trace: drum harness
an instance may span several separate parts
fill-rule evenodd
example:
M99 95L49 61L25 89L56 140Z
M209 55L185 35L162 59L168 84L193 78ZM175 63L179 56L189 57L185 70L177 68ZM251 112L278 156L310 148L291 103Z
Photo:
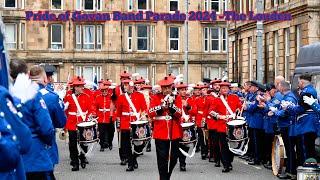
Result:
M137 121L141 120L140 119L140 113L137 113L137 111L134 105L127 92L123 94L125 95L127 102L128 100L129 105L133 112L133 113L136 117ZM144 147L141 152L136 152L133 145L134 145L134 140L131 139L132 153L135 153L140 155L144 152L143 151L147 146L150 142L152 140L148 141L148 142Z
M92 152L94 148L98 144L99 140L99 138L97 142L98 143L89 144L91 145L84 144L84 146L89 146L88 150L89 151L85 152L84 151L80 145L78 142L77 144L79 152L79 156L81 152L87 157L91 157L92 156ZM74 93L72 95L72 99L73 99L77 108L77 110L79 113L83 121L87 120L86 119L86 114L84 113L83 112L77 99Z

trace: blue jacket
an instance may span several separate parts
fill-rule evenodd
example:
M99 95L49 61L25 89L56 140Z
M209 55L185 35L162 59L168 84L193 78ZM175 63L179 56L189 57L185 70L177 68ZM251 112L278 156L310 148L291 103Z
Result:
M50 116L49 112L40 92L38 92L36 96L32 99L28 101L23 104L20 109L23 116L23 122L28 126L31 131L32 135L32 145L30 149L27 154L23 155L23 160L26 172L34 172L53 171L53 164L50 158L47 150L48 146L51 146L53 141L55 137L55 133Z
M244 110L243 113L243 115L242 115L245 119L248 125L250 124L250 119L246 116L248 116L248 114L247 110ZM247 94L244 94L245 101L248 102L250 98L253 94L252 95L249 91Z
M313 110L313 111L317 113L317 117L316 122L317 134L319 138L320 136L320 104L318 103L313 103L311 106L311 107Z
M266 114L270 111L270 107L274 107L278 109L280 108L280 104L282 99L283 99L283 95L281 93L277 92L275 95L270 101L266 102L266 107L264 109L265 114L264 119L264 127L265 133L269 134L273 134L274 132L274 127L278 121L278 117L276 116L269 116Z
M17 111L13 104L13 98L11 97L6 89L0 86L0 99L4 101L0 101L0 108L2 112L3 110L4 116L4 117L11 126L13 131L17 137L19 152L20 150L20 159L18 164L14 171L13 171L9 173L0 173L0 177L4 177L4 179L12 179L23 180L27 177L25 177L25 172L21 155L27 153L29 150L31 146L32 141L31 132L29 128L22 122L21 118L20 118L22 114Z
M49 111L52 122L54 128L63 128L65 125L66 121L66 117L65 115L63 102L60 100L58 95L49 89L42 85L39 85L40 89L40 93L41 93ZM58 164L59 160L58 148L57 145L56 140L54 137L52 144L52 145L48 150L48 152L53 164Z
M250 128L261 129L263 129L263 125L264 121L263 116L264 118L264 111L263 109L258 107L258 101L256 100L257 94L255 93L248 98L249 102L247 106L247 113L246 117L248 120L249 124L248 124Z
M315 88L310 84L302 89L298 101L299 102L297 106L293 106L288 109L291 115L295 115L297 116L295 130L296 128L297 135L299 135L311 132L317 132L318 128L318 124L319 122L317 113L313 111L311 106L310 106L303 101L303 96L312 96L313 98L317 98L317 93Z
M289 128L289 134L290 136L294 136L296 135L295 128L295 116L289 113L288 109L284 109L280 108L276 113L275 111L275 116L279 117L278 118L278 126L281 128ZM283 96L283 100L281 101L285 101L290 102L295 105L297 104L297 99L295 95L290 91L291 92L289 92Z

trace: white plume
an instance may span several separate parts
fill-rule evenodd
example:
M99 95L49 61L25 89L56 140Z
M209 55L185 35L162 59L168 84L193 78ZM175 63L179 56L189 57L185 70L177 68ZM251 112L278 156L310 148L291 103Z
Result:
M183 78L185 76L182 74L180 74L175 77L177 78Z
M85 87L90 88L94 87L97 88L98 88L98 85L93 82L85 80Z
M117 86L117 84L115 83L110 84L113 86Z
M192 88L196 86L195 84L190 84L187 86Z
M111 80L107 80L112 83L114 81Z
M223 81L228 80L228 78L229 77L225 76L220 80Z
M110 88L108 89L115 89L117 87L112 85L108 87Z
M145 83L147 84L151 82L150 81L149 79L145 79Z
M135 77L139 76L139 73L136 73L132 74L132 77Z
M33 99L36 95L39 89L39 87L37 83L33 82L30 80L28 75L23 73L18 74L18 75L14 84L10 90L10 93L15 97L20 99L21 103L24 103L28 101L29 100Z

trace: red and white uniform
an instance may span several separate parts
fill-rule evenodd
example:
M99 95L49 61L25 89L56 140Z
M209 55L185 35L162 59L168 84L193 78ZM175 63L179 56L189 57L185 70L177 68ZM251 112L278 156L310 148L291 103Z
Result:
M137 120L136 117L125 96L125 94L123 94L118 97L118 98L116 106L117 107L117 111L116 113L118 118L120 118L120 129L123 130L130 130L130 122L136 121ZM130 98L133 104L136 109L137 113L141 113L146 112L147 108L146 103L144 97L141 93L137 92L133 92L133 93L129 95Z
M65 128L68 130L75 131L76 129L77 124L83 122L83 120L72 97L73 96L69 94L65 96L64 103L69 103L68 109L66 109L67 120ZM85 93L82 93L76 96L76 97L83 113L88 117L88 115L93 114L95 114L94 105L91 100L90 96Z
M216 130L218 129L218 125L217 121L213 120L212 121L212 116L209 115L210 111L210 106L215 103L216 97L212 95L208 95L207 97L206 95L206 103L205 107L207 108L205 111L206 117L207 129L210 130Z
M204 117L205 118L206 118L205 114L206 108L205 109L206 105L206 100L207 100L206 96L200 96L195 99L196 114L195 118L197 127L203 127L202 121Z
M215 98L213 103L210 104L209 110L209 114L211 117L212 118L208 119L208 122L212 121L216 121L217 126L216 131L222 133L226 133L227 131L227 127L226 125L227 121L225 120L217 119L219 120L214 120L214 118L213 114L217 113L219 115L230 115L230 114L220 98L220 95L219 98ZM242 105L240 100L238 96L233 94L231 94L226 97L225 98L225 99L233 113L235 113L237 109L241 109Z
M110 116L111 108L110 110L111 102L111 96L110 94L104 95L102 94L98 94L100 95L96 96L95 104L95 108L97 113L98 119L98 123L111 123L110 120Z
M172 136L171 140L174 140L182 138L181 116L182 114L181 110L182 104L182 100L180 96L176 96L174 103L176 110L176 111L171 118L173 119L168 119L168 118L170 114L169 109L163 109L163 110L162 114L157 114L157 110L163 108L161 107L162 103L162 102L165 97L164 95L160 94L154 96L153 97L150 103L149 115L154 121L153 138L155 139L166 140L170 140L170 133ZM171 129L172 127L172 131L171 133Z

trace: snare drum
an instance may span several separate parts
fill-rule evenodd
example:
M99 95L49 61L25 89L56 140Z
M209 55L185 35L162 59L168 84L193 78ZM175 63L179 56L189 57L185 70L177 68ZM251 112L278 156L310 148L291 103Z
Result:
M299 166L297 169L297 180L319 180L320 178L320 167L305 167Z
M275 176L282 173L284 167L285 151L284 143L282 138L280 135L276 135L274 138L274 140L272 146L272 169L273 173Z
M189 123L182 123L181 125L183 133L182 141L180 143L185 145L189 144L194 143L197 141L195 125L195 124L191 122Z
M133 121L135 122L130 122L131 128L131 136L133 141L140 141L142 142L147 141L151 139L151 132L150 128L149 123L148 121Z
M77 124L78 140L79 143L82 144L86 144L93 143L99 141L97 131L97 123L95 122L89 121L91 122L84 122Z
M248 132L245 120L237 118L239 119L227 122L227 138L228 142L229 150L235 154L239 155L243 155L247 152L248 148L249 139L248 136Z

